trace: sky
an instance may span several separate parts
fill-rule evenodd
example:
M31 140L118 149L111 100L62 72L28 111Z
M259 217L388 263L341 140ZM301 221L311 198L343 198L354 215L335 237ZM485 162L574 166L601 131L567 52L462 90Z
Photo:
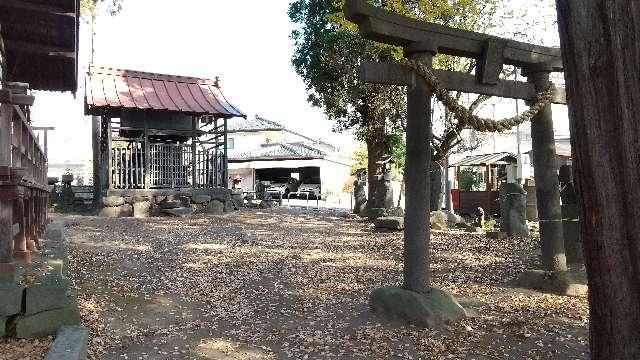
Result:
M220 77L222 90L228 99L250 116L256 114L282 123L293 130L329 141L349 151L357 145L350 134L336 134L331 131L333 122L325 118L321 109L310 107L304 83L291 66L292 43L289 36L293 26L287 16L288 0L152 0L124 0L122 12L113 18L105 14L97 19L94 64L118 68L208 78ZM84 79L90 52L90 28L84 23L81 27L79 88L75 98L70 94L38 92L32 114L35 124L41 126L55 126L56 130L49 137L49 163L78 163L92 159L90 118L84 116ZM559 133L568 133L566 122L566 110L553 106ZM497 106L496 116L513 116L515 111L514 102L504 101ZM488 103L481 115L493 116L493 107ZM531 5L528 0L514 0L515 7ZM525 108L521 101L520 112Z

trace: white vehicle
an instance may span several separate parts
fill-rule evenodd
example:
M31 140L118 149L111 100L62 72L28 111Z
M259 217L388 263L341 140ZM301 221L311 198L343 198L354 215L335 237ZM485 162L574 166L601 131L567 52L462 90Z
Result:
M298 190L299 193L307 193L310 199L320 199L321 197L321 184L304 183L302 184L301 184ZM304 196L301 197L304 198Z

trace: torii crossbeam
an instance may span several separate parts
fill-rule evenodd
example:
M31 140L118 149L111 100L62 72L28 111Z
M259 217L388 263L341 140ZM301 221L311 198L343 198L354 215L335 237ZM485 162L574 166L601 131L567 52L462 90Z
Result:
M405 56L431 67L433 56L438 53L476 59L475 75L432 69L445 89L458 91L534 101L537 93L547 90L551 85L549 73L563 71L560 49L538 46L470 31L455 29L402 16L370 5L364 0L347 0L345 6L345 17L358 25L361 35L367 39L403 47ZM418 293L429 293L432 289L430 285L429 254L429 223L425 220L429 210L429 165L431 161L431 91L424 79L415 75L412 70L399 64L364 63L361 67L361 77L367 82L408 86L407 109L407 146L405 175L407 192L404 243L404 288ZM551 106L547 105L532 121L532 136L534 160L534 170L544 265L547 270L566 271L561 222L559 186L556 172L555 151ZM529 82L506 81L498 78L504 65L511 65L521 68ZM557 89L551 102L562 104L567 103L564 89Z

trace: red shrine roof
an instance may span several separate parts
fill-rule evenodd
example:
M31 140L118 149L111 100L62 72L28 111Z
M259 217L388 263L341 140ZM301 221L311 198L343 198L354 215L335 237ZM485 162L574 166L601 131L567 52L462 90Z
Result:
M217 80L159 74L94 66L90 66L86 81L86 114L91 115L102 115L106 113L124 109L155 110L185 113L199 115L211 115L226 118L246 116L238 108L229 103L221 91Z

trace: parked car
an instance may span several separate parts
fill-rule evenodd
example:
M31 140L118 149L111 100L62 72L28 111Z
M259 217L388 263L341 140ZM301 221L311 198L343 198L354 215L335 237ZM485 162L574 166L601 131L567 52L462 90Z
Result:
M289 193L294 193L298 191L299 181L293 178L282 178L274 181L268 186L267 191L274 198L279 198L280 194L285 198L287 197Z
M305 193L309 194L309 198L312 199L320 199L321 197L321 185L319 184L307 183L302 183L299 188L298 191L300 193ZM304 198L304 196L301 197Z

